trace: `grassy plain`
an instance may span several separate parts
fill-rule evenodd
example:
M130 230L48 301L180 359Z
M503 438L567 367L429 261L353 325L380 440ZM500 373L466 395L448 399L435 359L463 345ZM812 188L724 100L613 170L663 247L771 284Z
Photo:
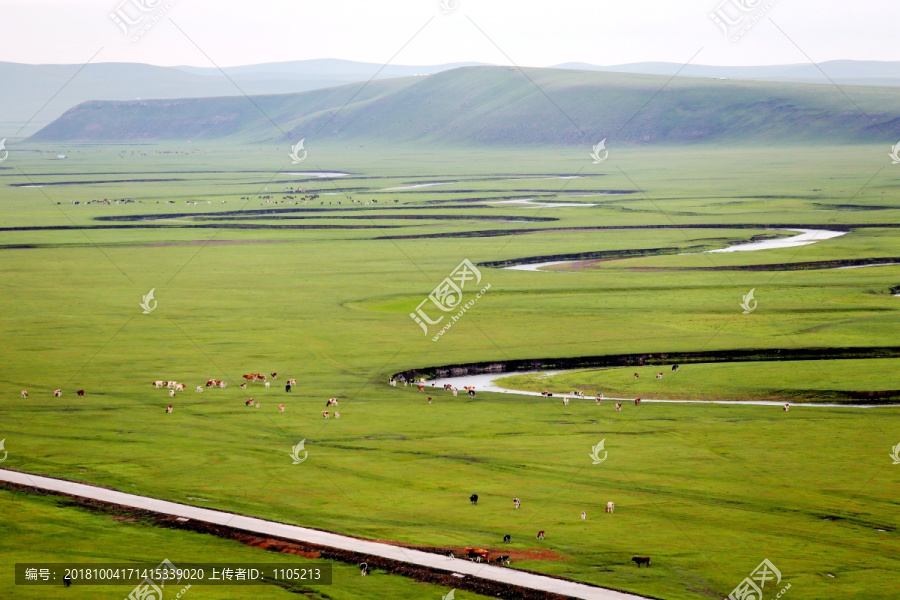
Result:
M790 598L892 599L898 586L898 472L888 453L900 440L900 409L797 409L787 413L759 406L647 405L618 412L589 402L564 406L543 398L480 394L476 401L440 394L432 406L413 389L387 387L389 374L412 367L515 358L734 348L897 345L900 303L887 290L900 282L900 267L779 272L669 270L688 267L900 256L898 177L882 147L766 148L691 147L619 150L604 165L591 165L586 149L443 150L311 147L308 161L291 167L284 148L60 146L13 154L0 171L0 321L4 370L0 380L0 434L10 455L2 467L75 479L132 492L368 537L426 545L495 547L508 532L516 550L553 550L548 559L520 561L517 566L668 599L723 598L765 557L773 561L792 584ZM408 315L463 258L478 262L551 254L632 248L721 246L767 232L766 225L875 224L811 246L753 253L670 255L598 263L594 268L550 273L481 269L492 289L437 343L424 335ZM331 208L300 221L269 213L240 220L259 228L233 230L231 220L96 221L97 217L182 213L221 218L223 211L275 208ZM600 206L525 208L484 201L611 191L635 193L563 199ZM689 383L697 397L716 397L738 365L716 365ZM5 537L0 553L10 564L59 529L34 525L31 538ZM740 371L745 397L765 394L783 375L776 367ZM262 197L296 184L315 189L322 197L305 205L268 205ZM577 230L573 227L757 224L752 228ZM186 382L173 415L163 414L169 396L149 384L159 378ZM280 374L273 388L238 389L241 374L255 371ZM120 557L115 532L94 544L97 559ZM329 181L285 173L301 171L346 171L350 176ZM322 421L325 398L340 397L342 419ZM287 452L305 438L310 460L294 467ZM593 466L587 453L604 438L610 460ZM737 304L752 287L760 305L746 316ZM228 381L226 390L189 391L210 377ZM144 203L72 205L95 198L131 198ZM629 560L635 553L653 556L653 568L637 571ZM138 303L152 287L159 305L144 316ZM878 368L880 386L896 390L896 371ZM832 369L837 385L856 385L855 373ZM26 496L15 500L25 513L46 510ZM388 187L448 181L453 185L386 191ZM474 231L535 229L514 235L478 236ZM378 239L438 233L468 234L464 237ZM290 396L278 385L290 376L299 380ZM492 221L441 219L443 215L492 217ZM164 543L173 532L141 533ZM614 516L601 512L608 499L617 502ZM290 229L295 224L327 225L330 229ZM244 407L247 396L261 401L260 409ZM475 508L466 500L472 492L484 498ZM60 150L70 155L64 162L47 158ZM519 221L536 215L558 221ZM83 229L114 224L122 229Z

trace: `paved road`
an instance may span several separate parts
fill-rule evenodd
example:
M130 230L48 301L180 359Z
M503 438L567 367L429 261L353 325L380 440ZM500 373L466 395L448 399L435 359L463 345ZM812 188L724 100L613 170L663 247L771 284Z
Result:
M451 559L438 555L382 543L368 541L322 531L161 500L57 479L0 469L0 481L8 482L100 501L234 528L259 534L279 537L398 561L445 571L470 575L485 579L587 600L647 600L639 596L524 572L508 568L474 563L464 559Z

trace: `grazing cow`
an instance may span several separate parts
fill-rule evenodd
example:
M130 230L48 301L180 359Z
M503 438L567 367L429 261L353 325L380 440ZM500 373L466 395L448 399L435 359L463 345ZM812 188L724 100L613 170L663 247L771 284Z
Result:
M296 385L297 381L296 379L289 379L288 382L288 384L292 386L295 385Z
M340 418L340 414L339 412L335 412L335 415L334 415L336 419L339 419Z
M366 576L368 573L368 567L367 563L363 562L364 563L360 563L359 567L360 567L361 576Z
M476 392L473 387L473 389L468 389L468 394L470 398L475 398L476 396Z
M28 393L26 390L22 390L21 393L23 399L27 398L28 397Z
M242 389L246 389L247 388L247 384L246 382L242 382L239 387Z
M167 382L166 383L166 387L170 389L174 389L177 383L176 381L169 381Z
M292 388L292 384L289 383L285 385L285 392L291 392Z
M162 388L165 382L161 381L154 381L153 384L155 388Z
M661 372L659 372L656 377L658 380L662 380L663 378L663 373Z
M614 513L615 507L615 506L614 502L610 501L608 501L606 507L606 512L609 513Z
M639 378L639 375L636 371L634 374L634 378L637 379Z
M255 403L255 407L258 408L260 408L260 404L257 400Z
M58 389L54 391L53 396L56 397L61 397L62 393L62 389Z
M279 407L278 406L280 412L283 413L285 412L285 406L284 404L280 404Z
M487 550L483 549L466 547L465 550L467 558L472 561L481 563L483 559L486 563L489 557L489 553Z
M328 405L331 406L337 406L338 404L338 399L336 398L330 398L328 401Z
M674 364L671 369L672 372L674 372L678 371L680 367L679 366L678 364Z
M203 391L203 386L198 386L195 388L195 392L198 393L202 393Z
M428 397L428 403L431 404L432 404L432 397Z
M277 379L277 374L278 373L274 372L270 374L273 380Z
M537 535L537 539L541 540L545 539L545 532L544 530L540 530Z
M270 387L270 382L266 381L267 382L264 382L265 387L268 388Z
M453 396L456 397L458 394L458 392L457 388L454 387L452 391Z
M174 389L170 389L169 392L170 397L175 397L175 391Z
M615 405L617 412L620 412L622 407L622 404L620 403L616 403Z
M601 397L599 396L598 395L595 399L595 403L598 405L602 404L601 403Z
M478 496L477 494L473 494L470 496L470 500L471 504L476 505L477 505L478 500Z
M328 419L329 417L329 412L327 411L323 411L323 417L324 419Z
M570 405L569 404L569 398L567 397L563 397L563 404L566 406Z
M168 414L173 413L174 410L173 405L168 405L166 409L166 413Z
M418 384L417 386L418 388L418 390L421 394L424 390L424 385L420 384Z
M175 389L177 391L184 391L186 388L186 384L181 383L177 383L179 384L176 384Z
M642 564L646 564L649 568L651 560L650 557L642 556L634 556L631 560L636 563L639 568Z
M634 402L636 406L641 404L641 398L636 398Z
M245 401L245 406L249 406L248 407L252 405L254 401L254 399L250 398L249 399Z
M396 380L393 378L392 377L389 381L389 385L392 387L396 387Z
M219 381L218 383L218 387L222 389L226 388L226 382L224 381Z
M583 511L581 513L581 520L586 520L586 513L587 512Z
M211 379L206 382L206 387L209 388L207 387L217 386L217 381L213 379Z
M514 505L514 509L519 509L521 504L519 498L515 498L513 499Z
M245 374L244 373L243 378L249 382L255 380L256 376L251 374Z
M510 563L510 556L508 555L500 555L502 556L498 556L495 560L498 564L504 564L508 566Z
M509 534L505 534L507 535L504 535L503 540L504 543L511 543L511 537Z

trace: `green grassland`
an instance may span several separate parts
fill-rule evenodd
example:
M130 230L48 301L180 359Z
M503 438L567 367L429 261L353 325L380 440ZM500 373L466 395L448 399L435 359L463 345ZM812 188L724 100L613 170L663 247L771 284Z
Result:
M584 150L483 150L314 146L304 164L291 167L286 149L194 145L117 147L62 145L12 153L0 172L2 227L40 229L0 231L0 321L4 370L0 380L0 434L10 455L2 467L75 479L131 492L361 536L424 545L499 547L508 532L515 550L551 550L557 554L512 563L516 566L669 599L723 598L765 557L773 561L792 584L790 598L889 599L897 589L898 473L888 454L900 440L900 408L778 410L776 406L646 405L616 413L610 405L480 393L476 400L436 393L434 405L410 388L389 388L387 377L403 369L467 362L639 352L897 345L900 303L887 289L900 283L900 267L835 270L752 272L687 268L900 256L898 176L882 146L627 149L594 166ZM636 248L714 248L759 235L787 235L767 225L873 225L812 246L749 253L666 255L596 263L592 268L547 273L480 269L491 290L437 343L424 335L408 315L466 257L474 263L553 254ZM661 382L698 397L770 395L786 373L801 377L786 364L690 365ZM793 390L900 389L893 364L834 361L827 377L813 368L802 372L811 380ZM610 191L634 193L565 200L600 206L526 208L484 201ZM330 194L301 205L267 205L262 196L296 184ZM302 209L291 214L246 215L253 229L234 229L228 210ZM280 374L274 386L240 390L241 375L255 371ZM159 378L188 383L167 416L168 394L149 385ZM95 544L96 558L118 558L115 531ZM97 221L97 217L149 216L188 212L169 221ZM288 452L303 438L311 456L304 464L292 465ZM342 419L321 419L326 398L340 397ZM332 181L285 174L316 170L351 173ZM604 438L610 455L602 465L591 465L590 448ZM744 316L738 303L755 287L758 310ZM211 377L228 380L225 390L190 391ZM152 287L160 305L147 316L138 304ZM22 546L7 542L0 550L7 564L19 559ZM628 561L635 553L653 556L653 568L638 570ZM454 185L387 191L388 187L453 180ZM97 198L132 198L136 204L78 204ZM602 371L585 385L605 385L618 372ZM626 229L675 224L735 227ZM30 512L45 510L28 498L15 499ZM289 376L299 380L290 396L280 386ZM173 533L143 531L162 545ZM479 231L534 230L488 237ZM296 224L328 225L330 229L289 229ZM614 516L601 512L609 499L617 503ZM243 406L249 396L261 401L260 409ZM493 219L446 220L445 214ZM475 508L466 500L472 492L483 498ZM405 598L408 582L389 593ZM61 183L39 189L11 185ZM436 234L465 236L380 238ZM516 222L534 216L558 220ZM344 598L362 593L347 586Z

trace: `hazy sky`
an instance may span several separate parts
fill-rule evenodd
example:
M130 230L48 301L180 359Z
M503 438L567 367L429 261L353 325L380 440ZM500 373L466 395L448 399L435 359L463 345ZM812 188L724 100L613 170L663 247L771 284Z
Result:
M84 63L102 48L93 62L141 62L162 65L226 66L318 58L340 58L378 63L422 65L464 61L542 66L574 61L605 65L644 61L686 62L698 51L694 64L748 65L808 62L798 47L816 62L837 59L900 60L897 25L900 20L900 0L867 0L855 3L838 0L724 0L667 0L443 0L458 7L443 15L438 0L327 0L24 0L0 0L0 61L35 63ZM728 39L709 15L719 8L728 20L747 22L768 4L768 12L737 42ZM172 6L138 41L131 41L109 15L117 10L128 19L145 23L166 5Z

